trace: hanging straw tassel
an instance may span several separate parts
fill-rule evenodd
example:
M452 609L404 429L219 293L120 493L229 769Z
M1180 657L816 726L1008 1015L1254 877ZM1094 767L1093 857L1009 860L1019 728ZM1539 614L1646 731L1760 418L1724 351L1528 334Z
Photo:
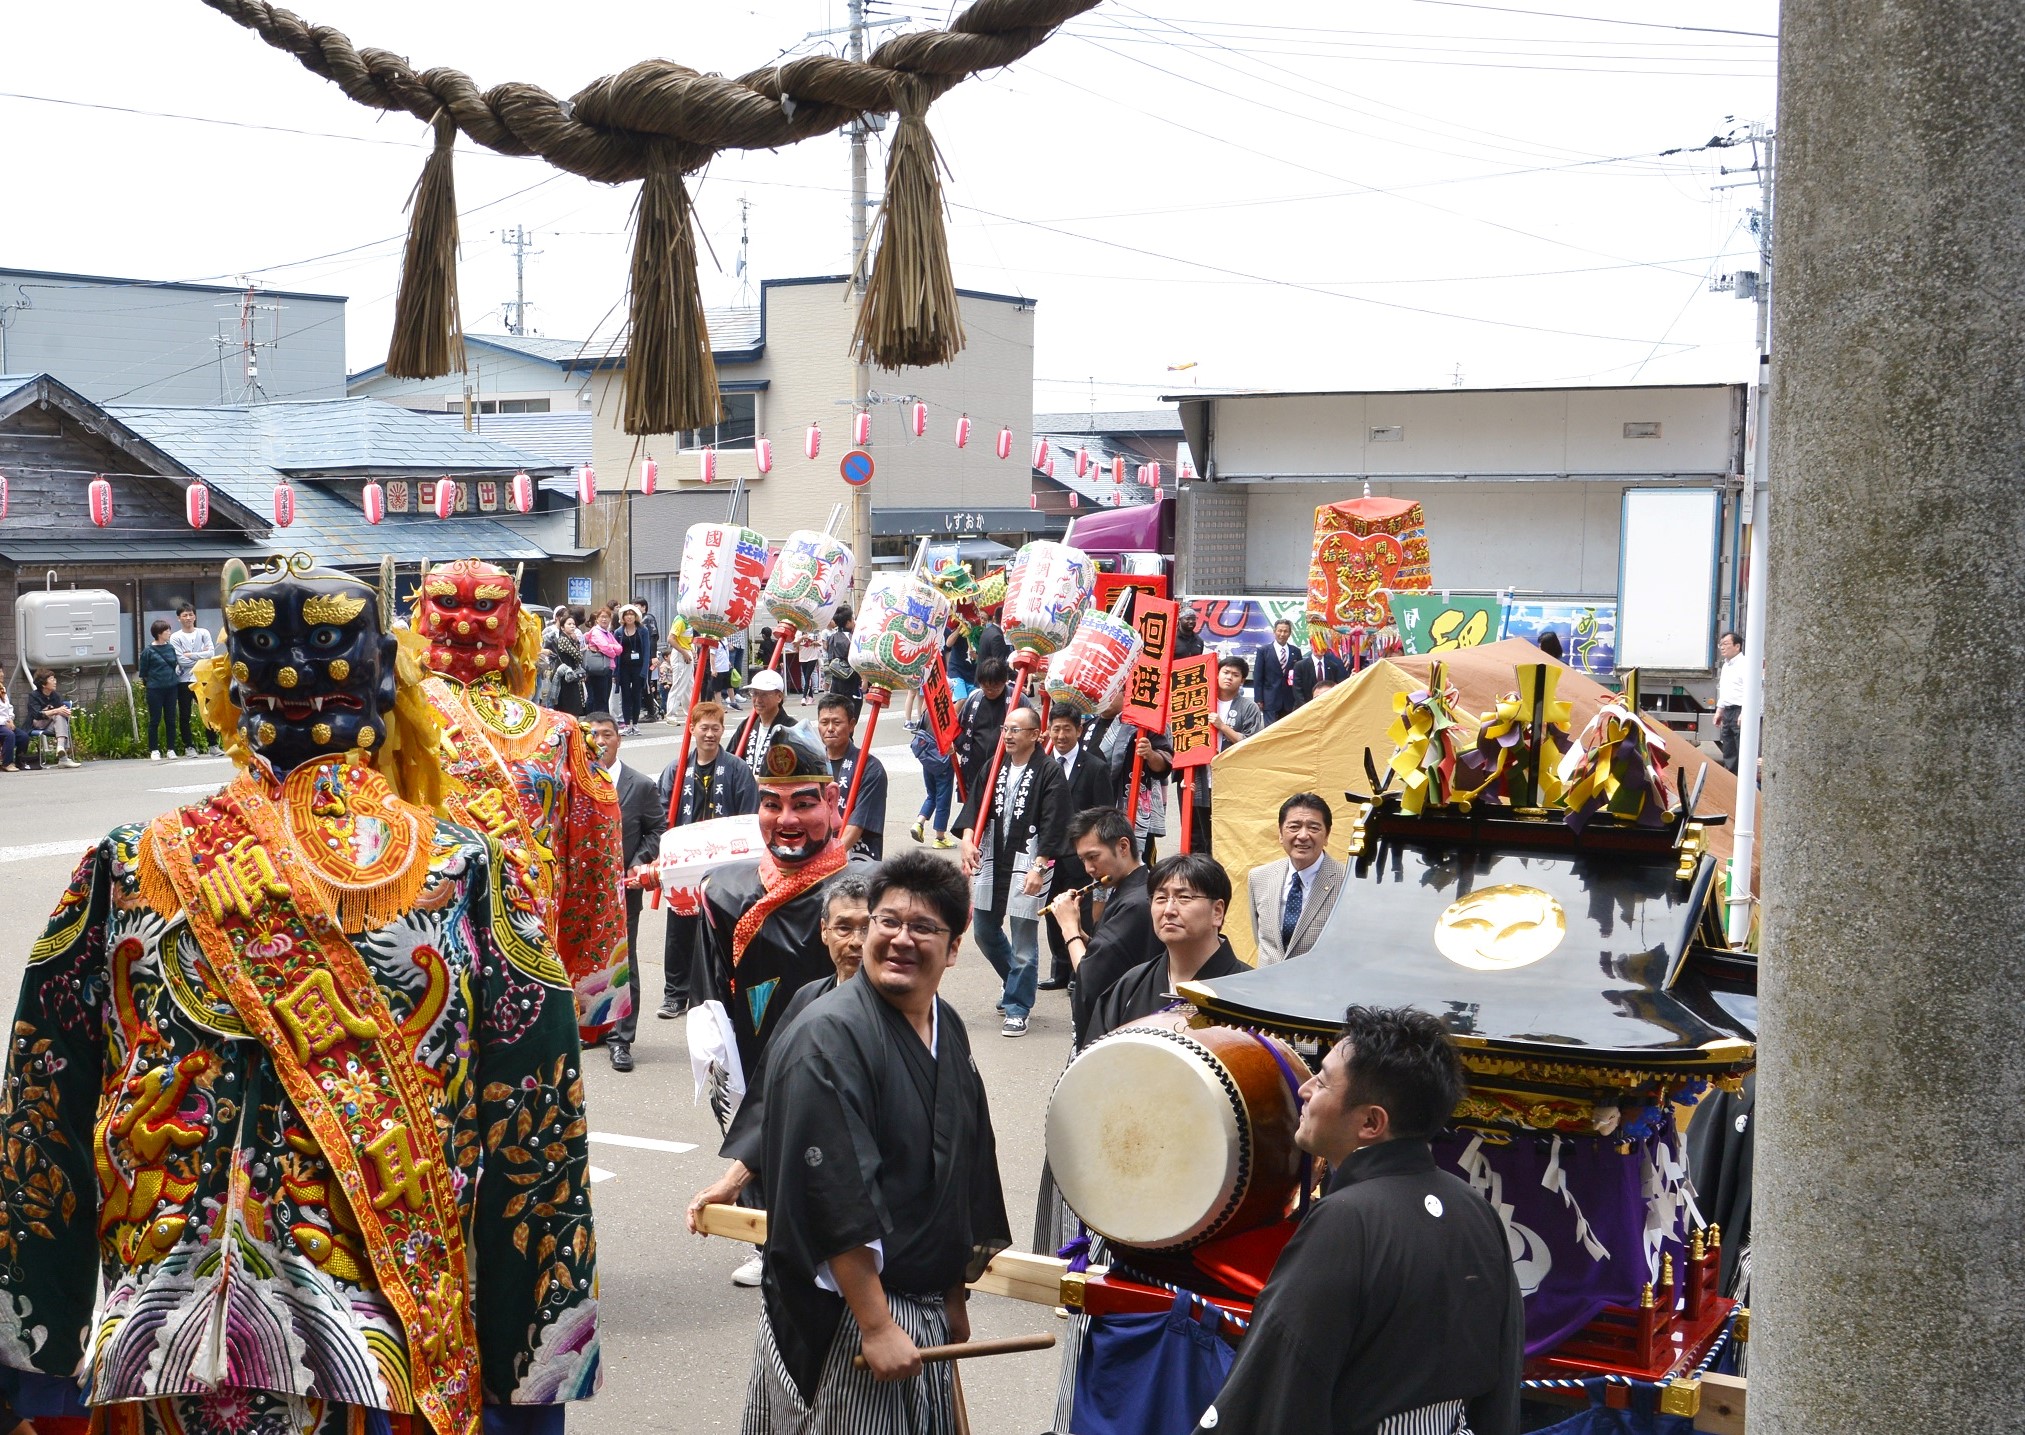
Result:
M457 292L458 227L452 163L457 127L448 112L439 112L434 121L435 147L410 198L411 218L386 369L390 377L435 378L463 370L466 365Z
M853 344L854 356L883 368L947 364L964 348L965 338L947 245L938 153L923 118L931 96L927 79L901 74L894 83L899 122L889 155L879 247L859 313Z
M697 258L692 207L678 167L658 167L645 178L636 208L636 231L631 273L630 337L625 367L624 430L635 436L666 434L714 425L722 418L722 407L696 271Z

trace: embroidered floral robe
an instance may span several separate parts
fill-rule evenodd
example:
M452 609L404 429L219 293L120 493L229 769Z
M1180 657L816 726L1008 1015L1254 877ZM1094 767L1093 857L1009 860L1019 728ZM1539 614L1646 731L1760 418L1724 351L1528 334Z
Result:
M464 686L435 675L423 687L444 722L454 757L446 768L457 790L445 799L448 815L500 841L509 860L532 860L538 890L551 895L549 924L553 945L576 990L580 1023L591 1040L630 1009L630 962L623 885L622 823L612 778L594 763L577 719L512 695L499 683ZM491 795L509 779L519 800L518 818Z
M439 1332L406 1330L380 1285L331 1168L282 1088L273 1057L243 1026L181 914L169 923L139 899L137 825L118 829L81 863L30 957L9 1045L0 1128L0 1363L28 1374L23 1389L82 1377L88 1403L154 1401L114 1407L114 1430L263 1430L267 1428L408 1431L412 1342ZM412 911L378 928L349 934L405 1038L433 1109L436 1139L420 1155L445 1164L463 1221L485 1403L518 1406L502 1429L561 1428L561 1412L526 1409L591 1396L600 1381L585 1118L574 1004L531 898L493 879L499 851L465 828L431 819L430 869ZM324 1087L333 1102L347 1097L342 1073Z

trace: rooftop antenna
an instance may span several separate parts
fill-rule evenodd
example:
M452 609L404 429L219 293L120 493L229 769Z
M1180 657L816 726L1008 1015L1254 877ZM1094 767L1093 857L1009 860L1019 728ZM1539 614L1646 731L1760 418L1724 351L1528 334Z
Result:
M755 307L758 301L752 285L749 269L749 212L752 204L748 197L741 196L739 200L741 230L735 271L738 287L735 302L737 307Z
M537 257L542 253L533 247L533 240L523 226L517 224L512 231L499 231L503 246L513 249L516 275L516 298L501 307L506 311L506 327L509 334L516 336L526 336L525 265L529 257Z
M221 333L215 340L221 350L220 403L253 404L264 402L267 396L260 382L258 350L279 348L280 305L259 303L260 291L256 282L248 276L239 276L246 287L237 302L238 311L236 334ZM235 349L239 354L240 386L236 393L230 392L222 362L226 353ZM273 338L261 341L257 336L258 316L264 312L274 314Z

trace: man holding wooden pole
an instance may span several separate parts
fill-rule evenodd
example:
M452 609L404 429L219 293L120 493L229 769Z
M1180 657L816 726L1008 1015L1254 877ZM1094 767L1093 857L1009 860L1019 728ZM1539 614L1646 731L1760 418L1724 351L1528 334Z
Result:
M921 1349L969 1339L966 1286L1010 1240L988 1107L961 1019L937 994L970 919L966 882L954 867L931 854L909 852L883 865L870 885L871 922L861 977L812 1003L770 1055L761 1142L768 1195L762 1322L741 1430L748 1435L810 1430L849 1430L855 1435L941 1435L958 1429L949 1365L923 1362Z

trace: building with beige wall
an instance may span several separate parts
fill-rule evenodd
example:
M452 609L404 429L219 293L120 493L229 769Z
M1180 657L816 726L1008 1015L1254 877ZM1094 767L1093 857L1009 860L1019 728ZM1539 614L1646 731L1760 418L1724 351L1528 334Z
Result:
M604 546L606 583L645 593L664 612L685 533L697 521L726 521L732 484L747 480L743 521L777 542L797 528L822 529L834 505L851 499L838 464L851 447L854 367L849 348L855 313L844 276L765 281L757 311L712 311L712 346L728 420L719 430L640 438L623 433L620 401L623 355L589 374L601 495L596 512L585 514L584 544ZM967 344L947 367L870 372L874 555L898 557L920 536L994 537L1013 546L1035 533L1059 531L1063 520L1031 508L1031 402L1035 300L959 290ZM637 493L639 462L648 456L658 463L658 492L651 498ZM719 332L720 315L751 314L735 347ZM772 471L761 476L754 461L754 439L761 434L773 444ZM908 415L916 399L928 405L925 435L913 436ZM803 440L811 423L823 430L819 458L806 459ZM716 481L701 481L701 449L716 445ZM967 413L973 426L966 448L955 447L956 423ZM1009 458L996 457L999 428L1013 430ZM848 537L848 509L838 533Z

